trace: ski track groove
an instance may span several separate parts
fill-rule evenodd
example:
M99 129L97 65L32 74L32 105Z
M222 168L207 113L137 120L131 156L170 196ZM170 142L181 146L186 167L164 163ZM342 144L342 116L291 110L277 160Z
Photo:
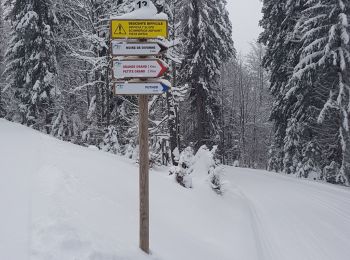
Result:
M262 248L268 249L263 251L266 260L277 259L291 259L289 255L284 252L284 255L276 257L280 252L277 244L278 240L278 233L275 232L274 240L270 240L269 233L264 232L264 228L269 228L270 219L266 219L273 207L279 207L278 219L283 219L283 222L290 227L287 237L299 238L299 242L293 243L294 250L301 250L306 252L301 259L314 260L328 260L334 258L327 247L323 247L319 235L325 239L326 231L331 232L329 236L343 244L350 239L343 234L334 231L333 225L344 225L344 227L348 227L350 223L349 217L350 213L350 207L344 209L344 205L350 205L350 192L338 187L333 187L329 184L319 183L314 183L310 181L284 176L277 176L270 173L255 172L252 170L248 173L249 177L239 172L235 174L231 169L232 173L230 182L234 184L236 179L238 182L235 186L246 199L247 203L251 210L258 233L260 227L260 238L268 244L276 244L277 248L275 247L271 250L268 245ZM318 211L322 214L316 221L314 225L310 226L310 222L314 216L311 211ZM275 204L273 199L277 194L284 203ZM248 181L253 177L256 182L249 186ZM273 188L286 184L282 190L275 190ZM306 212L298 212L299 207L306 209ZM337 220L328 221L330 215ZM308 250L305 251L305 242L308 246ZM275 253L267 256L268 251ZM252 191L252 197L247 194ZM229 175L229 167L226 174Z
M259 218L259 214L254 207L254 205L251 200L247 197L239 187L230 183L229 184L230 188L229 191L231 197L239 196L245 203L245 205L250 215L251 220L251 224L252 230L254 234L254 238L253 239L256 246L258 258L257 260L266 260L275 259L272 256L272 245L264 234L268 234L264 230L263 226Z

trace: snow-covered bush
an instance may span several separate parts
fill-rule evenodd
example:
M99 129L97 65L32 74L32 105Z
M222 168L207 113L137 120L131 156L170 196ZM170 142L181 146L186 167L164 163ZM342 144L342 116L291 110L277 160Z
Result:
M217 145L216 147L215 145L211 151L207 146L203 145L204 146L200 147L193 160L193 164L191 168L191 172L195 180L201 182L199 181L209 182L212 189L218 194L222 194L224 189L224 184L222 176L223 172L223 168L220 164L219 160L216 160Z
M151 144L152 144L149 151L149 156L150 168L154 168L153 167L162 165L162 153L163 155L162 146L162 141L151 140Z
M138 147L136 146L134 141L132 140L130 140L128 144L125 146L124 155L126 157L129 159L131 159L137 161L138 159Z
M321 151L320 147L315 143L317 142L308 142L303 149L302 158L301 162L298 163L297 171L296 173L297 177L302 178L308 178L314 180L320 180L321 178L321 166L320 168L319 164L321 161Z
M323 173L323 180L325 180L327 182L335 184L344 184L345 182L345 180L342 175L340 171L341 166L336 162L334 161L332 161L332 163L324 168Z
M224 169L222 165L215 165L209 169L209 178L211 185L212 188L217 194L222 195L224 191L224 185L225 183L222 178L223 173L223 169Z
M115 154L119 154L120 152L120 146L118 141L118 137L116 129L114 126L110 126L106 129L106 133L104 137L103 141L100 145L100 147L103 151L108 152Z
M192 188L192 179L190 175L192 170L191 165L192 167L194 156L194 151L192 147L187 147L180 155L179 162L178 166L174 167L170 170L170 174L174 174L177 182L181 185L186 188Z
M68 114L64 110L60 110L52 125L51 131L51 135L57 138L65 141L69 141L74 143L79 144L80 129L82 128L82 124L78 114Z
M149 162L150 168L154 168L153 167L162 165L162 157L160 152L154 152L150 151L149 156Z
M223 172L223 168L220 164L219 160L216 159L217 146L214 146L212 150L208 149L204 144L197 152L195 156L192 147L187 147L180 155L179 162L178 166L174 167L170 170L170 174L174 174L178 183L183 186L187 188L193 188L193 182L209 182L212 189L218 194L222 194L224 189L224 183L222 177Z
M224 166L220 165L220 161L216 159L217 146L214 146L212 150L207 153L207 157L209 165L209 169L208 171L209 177L209 181L211 185L211 188L218 194L222 195L224 190L224 182L222 178L223 172L223 167Z
M65 112L61 110L55 120L52 126L51 135L59 139L64 140L66 137L71 135L69 127L68 122L67 116Z

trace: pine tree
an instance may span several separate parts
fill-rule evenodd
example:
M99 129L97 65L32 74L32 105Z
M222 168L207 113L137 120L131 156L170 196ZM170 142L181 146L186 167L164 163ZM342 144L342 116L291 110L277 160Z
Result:
M303 45L300 62L296 67L292 80L296 81L313 79L316 76L325 80L319 81L315 88L316 91L323 92L327 90L329 94L328 101L325 102L319 117L319 123L324 123L326 117L335 115L333 119L333 125L337 125L339 117L339 135L341 143L342 155L341 167L337 179L338 183L350 184L350 88L350 2L346 0L311 0L307 2L307 8L303 13L303 18L299 29L302 34ZM294 95L299 92L299 85L295 85L288 93L289 96Z
M266 52L263 63L265 68L270 71L270 91L274 98L274 103L270 119L273 121L275 134L274 138L274 142L271 148L270 153L271 157L269 163L269 169L277 171L287 170L289 173L291 168L288 169L289 165L285 165L285 163L293 160L294 154L290 153L291 151L285 151L285 140L287 131L288 123L291 119L291 110L287 109L293 106L296 101L295 99L286 101L285 96L289 89L288 82L292 75L294 66L299 62L299 52L301 43L296 34L294 29L299 20L300 16L305 4L306 0L265 0L263 8L263 18L260 23L264 30L260 37L259 41L267 46ZM286 152L289 158L286 158Z
M191 106L191 117L195 123L191 135L187 139L195 142L196 148L198 148L204 144L212 145L219 134L218 124L219 112L218 100L215 99L220 72L220 66L234 55L234 50L231 36L232 32L231 24L228 17L228 13L225 8L226 0L183 0L180 5L181 7L181 27L183 31L182 39L183 41L184 58L181 68L181 76L180 83L183 85L188 84L190 89L189 98Z
M178 81L179 76L178 72L181 62L179 61L181 45L176 45L169 49L166 57L170 65L171 63L171 74L169 78L172 84L172 90L167 93L166 96L167 101L168 121L169 142L170 146L172 165L177 165L179 161L175 159L174 151L181 152L180 129L180 102L183 102L187 92L187 86L179 86ZM179 12L181 0L176 0L170 1L166 3L162 0L158 0L157 3L162 2L164 7L163 10L169 17L169 34L170 42L175 43L178 38L180 34L178 24L180 20Z
M6 72L10 86L15 92L15 97L18 101L19 110L22 117L22 122L30 126L49 132L52 119L52 110L55 82L57 73L56 54L56 48L54 38L54 33L55 29L58 24L53 7L53 2L46 0L8 0L6 5L13 5L8 17L11 22L13 30L9 49L6 55L8 64Z

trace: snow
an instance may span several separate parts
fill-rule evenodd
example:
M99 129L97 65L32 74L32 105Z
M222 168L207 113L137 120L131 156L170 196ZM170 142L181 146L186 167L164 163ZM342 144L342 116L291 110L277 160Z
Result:
M117 16L112 16L111 19L119 20L128 19L140 19L159 20L168 20L168 16L164 13L157 13L157 9L151 1L150 3L150 7L137 9L129 13L123 15Z
M228 167L224 169L226 182L225 193L221 196L217 195L206 182L196 182L193 189L186 189L177 184L166 169L156 169L150 173L150 210L151 214L150 237L152 256L147 256L138 249L138 167L126 158L65 143L22 126L0 119L0 204L1 208L0 223L0 259L13 260L120 260L216 260L327 260L332 259L347 260L350 252L350 189L291 178L262 171Z

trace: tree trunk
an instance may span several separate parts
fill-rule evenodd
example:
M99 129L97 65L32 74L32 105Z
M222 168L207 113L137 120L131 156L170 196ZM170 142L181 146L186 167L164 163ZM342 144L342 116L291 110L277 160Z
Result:
M207 128L205 120L205 108L206 110L205 103L205 99L204 90L200 83L196 85L196 87L198 92L196 99L196 112L197 122L196 133L194 133L196 142L195 147L197 151L201 146L205 144L205 134L207 130Z
M175 161L175 157L173 153L177 145L177 140L176 135L177 137L176 128L176 118L175 109L171 104L172 95L168 92L166 96L167 97L167 101L168 121L168 126L170 138L169 139L170 144L171 156L172 164L174 165L178 164Z

